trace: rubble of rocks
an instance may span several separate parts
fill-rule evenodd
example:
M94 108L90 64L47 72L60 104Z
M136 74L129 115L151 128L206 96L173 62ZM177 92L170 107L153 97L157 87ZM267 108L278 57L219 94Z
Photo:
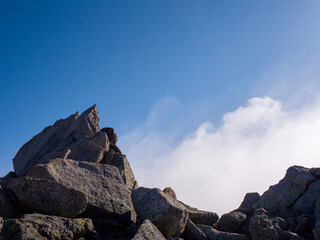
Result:
M199 210L178 200L174 191L169 187L164 189L139 187L127 158L117 146L118 137L113 128L100 128L97 107L93 106L82 113L75 113L67 118L56 121L53 125L46 128L21 147L13 160L14 171L0 179L0 240L62 239L95 240L163 240L167 239L204 240L244 240L311 239L320 240L320 168L306 168L299 166L290 167L285 176L279 183L271 187L261 196L257 193L247 193L239 208L223 215L219 218L217 213Z

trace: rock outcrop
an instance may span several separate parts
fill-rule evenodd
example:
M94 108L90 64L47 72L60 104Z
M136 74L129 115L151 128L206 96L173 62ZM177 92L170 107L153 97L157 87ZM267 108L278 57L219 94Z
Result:
M180 201L172 188L168 187L162 191L157 188L139 188L127 157L117 145L118 137L114 129L109 127L100 129L97 106L93 106L80 114L78 112L64 119L58 120L53 125L46 128L21 147L13 160L14 171L0 178L0 240L44 240L48 239L107 240L209 240L304 240L320 240L320 168L307 168L300 166L290 167L283 179L260 196L259 193L248 193L238 208L219 217L216 213L197 209Z

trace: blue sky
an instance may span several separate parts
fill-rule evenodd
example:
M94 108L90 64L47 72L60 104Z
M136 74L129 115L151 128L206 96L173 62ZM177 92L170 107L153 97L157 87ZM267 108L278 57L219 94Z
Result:
M319 88L320 38L320 1L250 1L165 1L25 1L5 0L0 2L0 91L1 129L0 148L1 176L12 169L11 160L20 147L34 135L59 118L64 118L77 111L82 111L94 104L98 105L102 126L112 126L124 140L120 142L139 173L139 157L144 154L131 150L139 148L128 140L145 147L145 140L142 135L150 136L154 140L155 132L162 134L156 136L158 148L148 155L150 163L158 153L178 146L196 133L204 122L208 121L216 127L223 126L225 113L232 112L242 106L246 109L248 99L267 96L281 102L283 108L298 109L315 104ZM167 142L159 141L167 135Z

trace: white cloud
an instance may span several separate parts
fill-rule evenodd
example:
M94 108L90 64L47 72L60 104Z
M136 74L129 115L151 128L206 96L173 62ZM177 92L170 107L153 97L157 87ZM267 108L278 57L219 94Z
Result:
M168 99L160 102L153 110L146 124L125 135L120 137L121 147L127 155L139 182L140 186L165 188L163 187L170 186L175 190L179 199L190 205L206 210L216 211L220 214L230 211L238 207L246 193L256 191L261 194L271 185L277 183L284 175L287 168L293 165L302 165L308 167L320 166L320 104L316 103L296 109L284 109L281 102L267 97L249 99L246 105L238 107L235 111L224 114L220 125L216 126L210 121L204 122L195 129L184 132L183 138L176 138L181 135L181 131L186 131L188 119L171 122L170 131L159 130L157 121L161 119L165 123L165 118L160 118L166 113L166 107L172 106L176 103L175 107L170 110L172 114L179 105L176 100ZM176 130L171 126L176 126Z

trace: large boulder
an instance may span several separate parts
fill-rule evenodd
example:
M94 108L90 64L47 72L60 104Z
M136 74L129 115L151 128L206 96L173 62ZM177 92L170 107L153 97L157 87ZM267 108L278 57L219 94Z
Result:
M240 212L235 211L233 212L227 213L223 215L222 215L217 224L217 226L218 230L226 232L231 232L235 233L238 232L239 229L246 219L246 215Z
M154 226L150 220L146 219L139 227L136 233L132 239L133 240L165 240L165 238L158 229Z
M35 212L66 217L74 217L84 212L87 206L87 199L86 195L81 192L71 188L69 188L59 183L50 181L45 179L36 179L23 177L13 179L8 183L7 188L13 192L17 199L21 209L27 213L33 213Z
M133 189L138 187L132 170L128 160L127 159L126 155L112 151L108 151L107 153L106 151L104 158L101 162L102 164L106 164L111 165L117 167L124 182L128 187L128 188Z
M232 233L219 231L209 226L198 224L197 227L207 236L208 240L245 240L249 239L245 236L247 235Z
M0 239L24 240L31 239L44 240L49 239L64 240L75 239L86 235L90 233L93 229L93 225L91 220L86 218L71 219L54 216L43 215L39 214L25 214L22 218L18 219L9 219L4 222L2 230L0 234Z
M83 139L92 137L100 131L98 123L99 121L98 111L95 105L88 109L80 115L78 112L65 119L58 120L51 126L47 127L41 132L32 138L32 139L22 146L16 155L13 160L14 170L18 176L23 176L27 172L29 168L48 159L47 154L51 154L55 152L62 152L66 151L66 147L73 145L77 141L83 141Z
M264 193L254 205L255 208L263 208L272 214L278 214L281 210L286 209L292 206L297 200L300 196L306 192L310 184L316 181L318 179L314 175L309 172L310 170L306 168L299 166L293 166L288 169L286 174L284 178L277 184L269 188L269 190Z
M116 218L125 221L135 221L136 216L133 207L131 199L130 191L126 185L124 184L117 168L113 166L95 163L80 161L75 161L68 159L55 159L43 164L39 164L31 168L27 175L28 177L48 179L48 180L59 183L69 188L72 188L85 194L88 199L88 204L83 216L106 218Z
M166 194L159 189L155 188L151 189L140 187L140 188L133 190L131 195L134 207L137 213L139 220L142 221L149 219L160 231L165 237L176 237L180 236L183 232L187 223L188 213L187 209L179 202Z

